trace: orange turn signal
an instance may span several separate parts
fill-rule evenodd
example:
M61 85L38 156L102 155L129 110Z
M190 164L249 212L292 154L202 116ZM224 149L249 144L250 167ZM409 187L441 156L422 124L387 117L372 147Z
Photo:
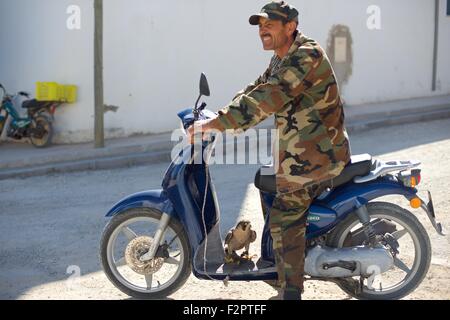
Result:
M411 187L413 187L413 188L417 186L417 182L415 177L413 176L411 176Z
M410 200L410 204L412 208L416 209L421 207L422 202L418 197L414 198Z

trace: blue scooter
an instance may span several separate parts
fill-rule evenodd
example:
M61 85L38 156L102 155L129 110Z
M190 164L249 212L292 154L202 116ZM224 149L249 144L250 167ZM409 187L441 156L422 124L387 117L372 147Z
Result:
M255 179L255 185L260 191L262 208L265 218L265 225L262 233L260 259L255 262L250 260L237 264L224 264L224 245L220 232L220 214L215 190L209 175L208 160L195 164L196 151L194 145L186 145L170 165L162 182L162 189L139 192L123 199L113 206L106 216L111 218L102 235L100 253L102 265L109 280L119 289L128 295L142 299L162 299L178 290L186 281L192 272L197 278L209 280L236 281L246 281L277 280L269 224L270 209L275 195L275 175L262 175L258 170ZM411 293L423 280L430 266L431 252L430 240L425 229L413 213L393 203L373 201L385 195L400 195L409 200L412 208L422 208L438 233L443 236L441 224L436 221L430 191L427 203L418 197L416 187L420 182L420 163L416 161L382 161L367 154L353 156L349 165L311 205L308 217L305 280L317 280L334 282L349 295L359 299L399 299ZM210 92L206 78L203 73L200 82L200 95L193 109L184 110L178 114L185 129L198 120L216 117L215 113L205 109L206 103L198 106L201 96L209 96ZM214 149L215 139L202 142L201 151L208 158Z

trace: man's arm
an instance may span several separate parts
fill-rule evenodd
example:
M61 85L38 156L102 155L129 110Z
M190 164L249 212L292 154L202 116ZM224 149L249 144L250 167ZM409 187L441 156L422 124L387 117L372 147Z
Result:
M223 131L229 129L241 129L245 131L249 128L254 126L282 108L311 85L305 80L313 68L314 62L310 57L306 57L300 66L293 66L283 67L274 75L268 78L268 81L255 86L251 91L242 94L229 105L218 111L218 117L209 122L206 129L217 129Z

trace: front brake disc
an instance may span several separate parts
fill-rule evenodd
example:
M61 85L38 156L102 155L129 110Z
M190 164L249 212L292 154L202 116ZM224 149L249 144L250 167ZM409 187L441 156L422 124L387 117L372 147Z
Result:
M164 258L154 258L148 261L140 261L141 257L148 252L154 240L150 237L144 236L140 236L142 237L137 237L130 241L127 246L125 252L125 259L128 266L135 272L142 275L148 275L153 274L160 270L164 263Z

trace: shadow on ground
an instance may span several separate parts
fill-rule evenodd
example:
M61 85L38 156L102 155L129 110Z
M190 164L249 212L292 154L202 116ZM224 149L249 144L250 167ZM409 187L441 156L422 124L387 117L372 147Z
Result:
M0 186L0 201L2 208L0 215L0 284L0 298L9 299L26 298L26 292L30 289L43 284L70 279L78 271L84 276L100 271L99 252L100 237L107 220L104 216L110 207L124 196L138 191L158 188L164 172L166 164L125 170L102 171L11 180L7 180ZM246 195L248 181L252 181L254 173L247 166L217 167L211 171L222 184L216 188L222 212L221 221L222 234L226 233L234 224L239 215L240 207ZM235 181L234 176L238 171L239 181Z
M77 266L84 276L101 270L98 251L101 233L106 222L104 215L112 205L126 195L143 190L158 188L167 164L134 168L78 173L2 181L0 185L0 244L0 298L9 299L26 298L26 293L29 289L48 283L67 280L71 274L66 272L70 266ZM399 127L380 129L359 133L352 133L351 140L353 153L368 153L378 155L439 141L450 138L450 119L419 124L410 124ZM222 213L222 235L231 228L239 216L246 193L248 184L252 182L258 166L230 166L214 166L212 173L216 186Z

